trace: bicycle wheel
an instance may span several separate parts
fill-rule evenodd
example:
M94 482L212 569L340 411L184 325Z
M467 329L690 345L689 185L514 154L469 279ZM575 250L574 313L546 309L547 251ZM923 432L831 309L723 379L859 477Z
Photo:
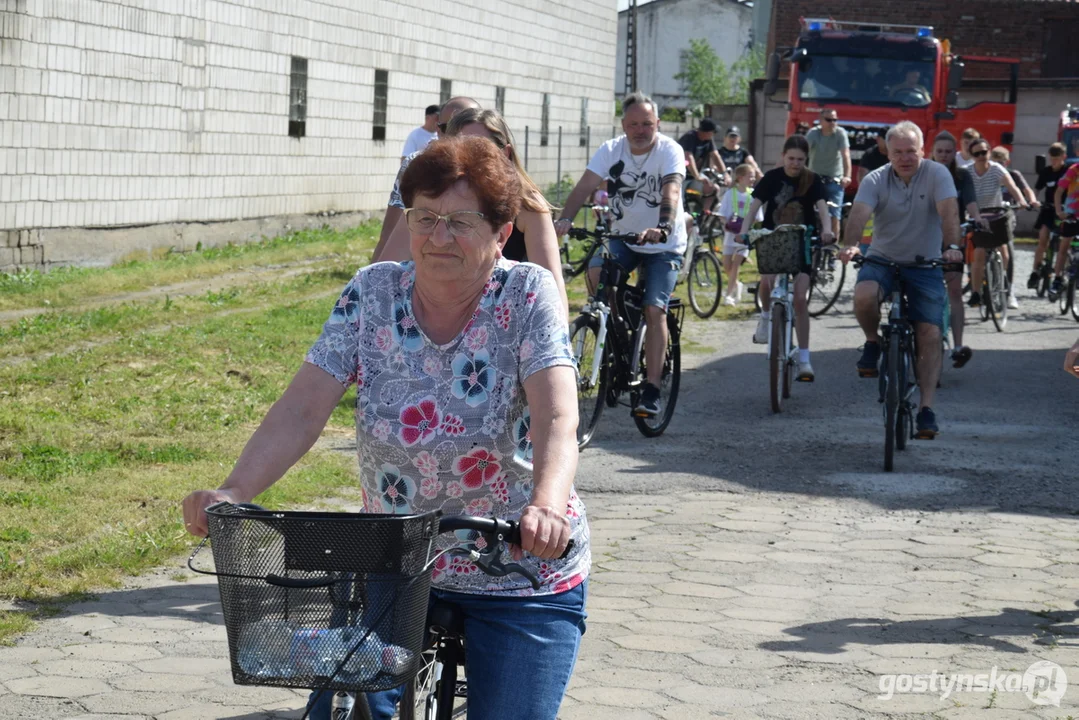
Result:
M634 420L640 432L647 437L658 437L665 431L672 419L677 400L680 383L680 335L678 325L673 315L667 314L668 340L660 386L660 413L653 417L642 417L634 416ZM641 369L641 377L647 377L646 352L642 346Z
M577 276L584 272L596 249L597 243L591 238L584 240L572 240L567 236L562 239L560 250L564 278L568 280Z
M839 262L831 251L823 248L816 248L813 255L813 268L808 302L809 306L809 316L818 317L832 308L837 301L843 289L845 278L846 264Z
M783 374L790 371L785 369L787 364L787 354L785 344L786 306L776 303L772 305L771 322L771 338L769 362L769 382L772 413L781 413L783 398L790 396L785 391Z
M715 255L709 250L700 250L694 253L687 278L687 291L691 307L696 315L704 320L710 317L716 312L720 302L722 287L722 276L720 264Z
M995 251L990 256L986 265L986 283L988 291L983 299L988 314L998 332L1003 332L1007 322L1007 303L1008 295L1003 265L999 252Z
M606 358L601 362L596 380L592 381L594 362L598 346L599 322L596 318L589 315L581 315L574 320L570 330L570 342L578 368L578 386L577 391L579 419L577 434L578 447L583 450L590 442L598 425L605 404L608 376Z
M887 354L887 362L888 362L885 399L885 440L884 469L889 472L893 470L896 441L897 419L900 392L899 385L899 348L897 339L893 338L889 343Z
M1072 298L1068 292L1068 285L1065 285L1060 292L1058 300L1058 307L1060 315L1066 315L1071 307L1073 302Z

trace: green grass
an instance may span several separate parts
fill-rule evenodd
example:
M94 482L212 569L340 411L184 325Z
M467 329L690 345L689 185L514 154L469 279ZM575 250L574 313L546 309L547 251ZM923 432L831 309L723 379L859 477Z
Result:
M0 273L0 311L34 308L61 308L78 306L89 299L102 298L153 287L210 277L237 270L264 267L322 258L362 256L365 264L381 225L373 222L341 232L326 228L300 231L255 243L233 244L186 253L164 252L160 258L134 260L103 269L70 267L56 268L46 273L30 270L14 273Z
M29 608L0 611L0 644L30 629L34 620L56 612L63 604L118 583L125 576L173 562L192 544L182 525L178 502L193 489L218 487L268 407L281 394L327 316L334 297L359 263L354 258L373 246L377 225L342 234L320 232L318 241L298 243L325 256L308 274L170 300L108 306L79 312L53 310L0 328L0 359L42 352L30 362L0 364L0 598ZM297 247L273 241L247 251L235 248L204 252L208 257L170 258L126 268L64 272L84 290L140 289L143 283L175 278L176 262L192 262L198 273L227 272L219 263L236 259L280 262ZM259 500L270 507L312 503L356 486L353 457L315 449ZM0 301L37 301L49 292L56 299L71 289L44 274L34 289L11 292L10 283L0 290ZM327 433L351 434L351 391L331 416Z

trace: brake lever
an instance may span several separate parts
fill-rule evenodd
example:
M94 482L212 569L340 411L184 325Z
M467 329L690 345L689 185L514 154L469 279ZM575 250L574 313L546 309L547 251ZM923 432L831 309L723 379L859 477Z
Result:
M534 590L538 590L541 584L537 576L529 569L517 563L504 564L501 559L502 552L506 548L503 540L500 536L496 541L487 543L488 551L482 552L475 550L469 551L470 558L484 573L496 577L504 577L514 572L528 579Z

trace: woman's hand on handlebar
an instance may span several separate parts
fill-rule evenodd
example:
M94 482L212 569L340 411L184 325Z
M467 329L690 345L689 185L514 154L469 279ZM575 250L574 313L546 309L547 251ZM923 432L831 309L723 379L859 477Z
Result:
M835 243L837 239L831 231L827 230L821 233L821 240L823 245L831 245Z
M530 505L524 509L519 521L521 536L521 548L513 548L513 558L519 561L523 555L522 549L539 558L548 559L558 558L564 553L571 536L571 528L569 520L564 509L560 511L547 505Z
M567 234L572 227L572 220L562 218L554 222L554 228L557 237L561 237Z
M185 529L197 537L205 537L208 533L207 519L204 509L220 502L226 502L235 504L241 502L230 490L201 490L190 493L183 501L182 505Z
M861 254L860 248L856 246L849 246L851 247L846 247L841 250L838 256L843 263L848 263L857 255Z

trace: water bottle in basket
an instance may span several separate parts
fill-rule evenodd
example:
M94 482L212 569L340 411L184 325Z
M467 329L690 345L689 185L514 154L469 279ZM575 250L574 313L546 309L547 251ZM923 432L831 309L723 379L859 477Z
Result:
M372 681L381 671L393 675L406 671L412 662L412 653L404 648L384 643L375 633L359 627L347 627L323 629L295 627L292 623L277 621L260 621L244 625L241 634L238 661L243 671L259 678L318 677L334 677L338 680L357 684Z

